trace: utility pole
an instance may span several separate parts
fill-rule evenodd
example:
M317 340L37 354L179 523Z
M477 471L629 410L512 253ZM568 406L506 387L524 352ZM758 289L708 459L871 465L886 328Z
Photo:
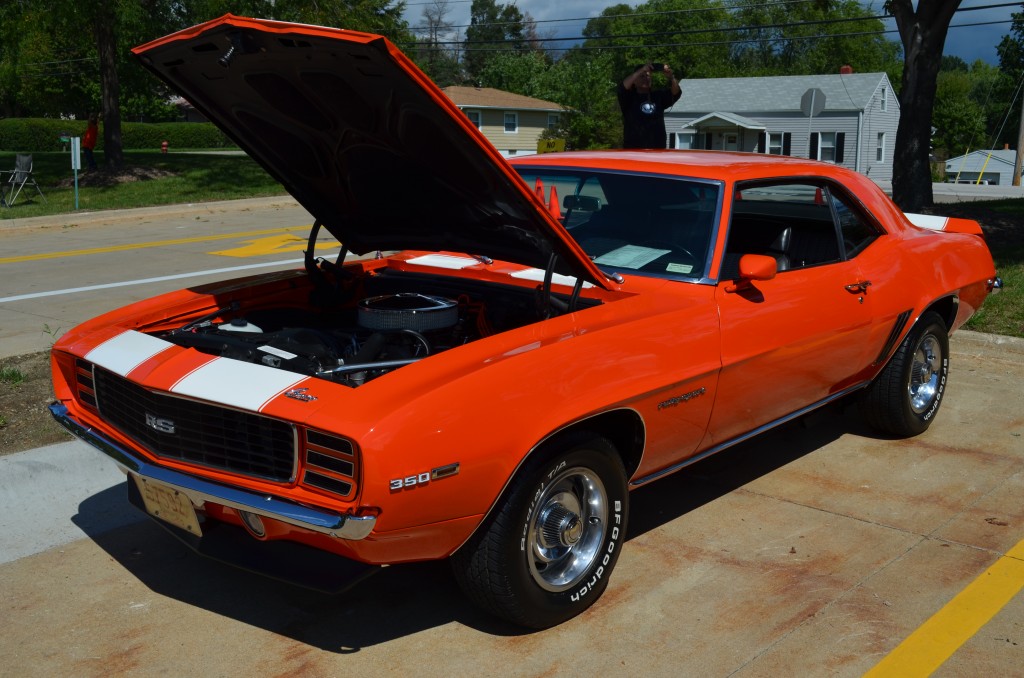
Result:
M1022 101L1021 117L1019 126L1017 146L1012 181L1012 186L1021 186L1022 161L1024 161L1024 101Z

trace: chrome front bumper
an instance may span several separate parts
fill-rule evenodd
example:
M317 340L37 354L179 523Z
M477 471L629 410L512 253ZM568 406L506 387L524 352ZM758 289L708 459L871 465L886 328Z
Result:
M72 417L64 405L56 403L50 406L51 413L61 425L74 435L113 459L122 470L171 487L188 496L194 506L201 507L206 501L239 510L246 511L302 528L341 539L354 541L366 538L375 527L376 516L342 515L303 506L290 501L234 488L201 479L193 476L154 465L122 447L91 428L82 425Z

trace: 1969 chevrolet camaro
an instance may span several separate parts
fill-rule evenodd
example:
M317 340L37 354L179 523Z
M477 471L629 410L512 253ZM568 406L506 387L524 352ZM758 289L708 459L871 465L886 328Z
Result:
M340 591L386 564L449 558L466 594L486 609L517 624L542 628L570 619L596 601L607 585L628 533L629 491L839 398L854 396L871 426L902 437L925 432L940 408L949 372L948 338L1000 283L977 222L903 214L869 178L833 165L780 156L703 151L611 151L534 155L507 162L456 107L398 49L377 35L227 16L136 48L142 63L192 103L273 175L315 218L304 268L191 288L110 312L67 333L53 348L54 417L127 471L129 500L201 553L311 586ZM321 229L342 243L341 253L328 259L313 252Z

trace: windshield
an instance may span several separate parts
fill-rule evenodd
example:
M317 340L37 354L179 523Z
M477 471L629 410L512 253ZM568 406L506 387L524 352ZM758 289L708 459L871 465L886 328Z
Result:
M530 186L542 194L545 203L556 206L563 224L596 265L607 272L617 272L694 280L706 277L722 193L720 182L638 174L569 170L542 169L523 167L517 169Z

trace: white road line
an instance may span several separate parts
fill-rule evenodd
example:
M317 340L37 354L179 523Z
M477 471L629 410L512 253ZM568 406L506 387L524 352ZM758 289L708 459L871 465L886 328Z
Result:
M232 272L244 270L301 263L305 259L300 258L273 262L268 262L194 272L97 285L34 293L4 297L0 297L0 303L63 295L120 287L138 285L200 276Z

